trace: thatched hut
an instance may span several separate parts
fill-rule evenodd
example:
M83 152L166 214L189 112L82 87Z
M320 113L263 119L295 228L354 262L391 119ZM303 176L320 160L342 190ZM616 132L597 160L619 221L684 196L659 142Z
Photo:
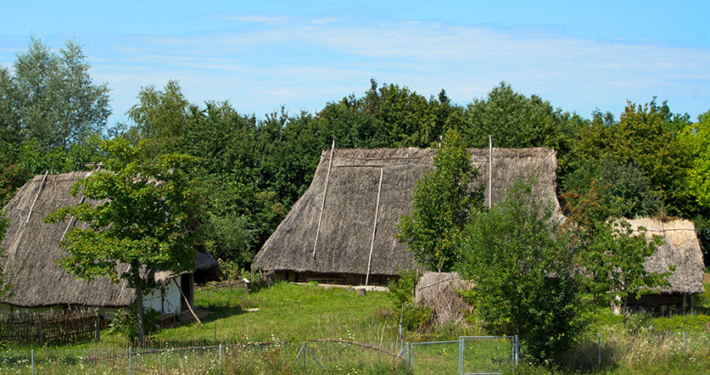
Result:
M82 306L99 308L104 315L110 315L118 308L129 306L135 300L135 291L127 287L125 280L115 284L105 277L86 282L65 271L55 261L67 255L57 244L72 225L80 226L85 225L68 219L62 223L43 224L44 216L60 207L79 204L82 198L70 195L70 186L92 172L73 172L59 175L38 175L24 185L3 209L11 223L2 244L7 256L3 266L5 274L9 276L12 286L12 294L0 299L0 312L28 309L50 309ZM144 305L168 315L178 313L187 307L185 299L181 297L181 291L192 304L194 273L176 275L169 272L151 270L151 276L164 287L146 296ZM198 266L196 273L198 279L208 278L219 268L217 263L209 254L197 252L196 259Z
M396 224L401 215L409 213L412 207L412 196L415 184L425 173L433 168L434 149L401 148L397 149L339 149L324 151L310 187L294 206L254 259L252 267L275 271L277 280L314 281L356 284L385 284L389 278L395 277L400 270L415 267L414 259L406 247L395 240ZM546 148L516 149L493 148L491 156L488 149L472 149L471 161L481 174L473 184L486 187L485 198L495 204L517 179L536 176L533 194L547 199L557 204L555 189L557 164L554 151Z
M654 254L645 261L644 265L647 272L662 273L669 272L671 266L675 266L675 271L671 272L667 279L669 286L662 289L657 293L643 295L640 299L630 301L630 305L652 310L659 313L670 308L680 312L692 308L693 295L704 292L704 267L703 256L695 230L695 226L691 221L679 219L666 222L648 218L639 218L641 219L628 220L635 234L639 234L639 227L645 228L647 238L655 235L663 237L663 243Z

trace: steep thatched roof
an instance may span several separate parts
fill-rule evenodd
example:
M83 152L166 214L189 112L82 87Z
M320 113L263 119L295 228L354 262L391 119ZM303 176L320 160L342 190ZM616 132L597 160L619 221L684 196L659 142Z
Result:
M663 292L687 293L692 294L704 292L703 280L704 276L704 266L703 257L693 222L686 220L676 220L665 222L648 218L640 219L628 220L636 234L639 227L643 227L647 230L646 235L650 238L653 234L664 237L663 242L654 255L648 258L644 264L648 272L662 273L668 272L670 266L676 266L675 271L670 274L667 279L670 284L669 288L664 289Z
M132 303L135 297L134 290L127 287L125 280L115 285L105 277L88 282L77 278L56 264L56 260L66 256L66 252L59 248L58 243L67 229L70 220L55 224L44 224L43 220L47 214L63 206L75 205L81 202L81 197L74 197L69 194L70 187L76 182L92 172L74 172L58 175L48 175L44 183L44 175L36 176L22 187L5 207L4 210L11 223L2 245L8 255L4 265L5 274L10 276L14 294L1 300L0 302L22 307L37 307L64 304L113 307L127 306ZM198 257L203 266L214 266L217 262L209 256L211 260ZM153 275L156 280L166 277L167 271L153 271ZM71 224L82 228L82 223Z
M368 150L358 149L335 149L327 189L325 184L330 162L330 151L324 151L310 188L299 200L256 256L252 265L267 270L286 270L304 272L363 274L367 273L381 173L382 181L370 273L376 275L397 275L399 268L411 268L414 264L413 258L404 245L397 242L394 237L397 230L395 224L402 215L411 212L411 200L416 181L433 166L435 149L401 148ZM555 195L556 163L554 151L545 148L519 149L493 148L492 201L494 205L517 178L538 176L532 193L537 196L546 197L558 205ZM489 150L473 149L472 163L479 168L480 176L474 184L486 186L485 196L488 197ZM318 227L324 193L327 193L319 231ZM318 239L314 257L316 234Z

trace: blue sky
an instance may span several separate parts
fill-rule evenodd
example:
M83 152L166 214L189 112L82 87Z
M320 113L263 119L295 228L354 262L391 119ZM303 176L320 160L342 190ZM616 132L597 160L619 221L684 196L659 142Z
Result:
M628 100L644 104L657 95L659 101L668 100L672 111L690 114L693 119L710 108L710 1L682 1L677 4L658 1L533 2L423 1L217 1L213 2L159 1L0 1L0 65L11 67L17 53L25 51L32 34L57 51L71 37L83 43L94 81L108 83L114 113L109 123L125 120L125 112L135 103L139 88L150 85L160 88L171 78L179 81L187 98L194 103L229 100L238 111L262 117L283 105L291 114L301 110L314 111L349 94L360 96L369 88L369 79L406 86L427 97L443 89L460 105L484 96L502 80L524 95L538 94L554 106L587 117L597 108L619 115Z

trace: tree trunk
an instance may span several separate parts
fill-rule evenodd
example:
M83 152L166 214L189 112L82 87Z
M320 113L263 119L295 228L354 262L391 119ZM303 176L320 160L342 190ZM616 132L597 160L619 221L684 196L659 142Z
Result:
M626 314L627 310L628 298L627 296L624 296L622 306L622 312L621 310L622 316L623 328L626 329L626 324L627 318Z
M143 344L145 339L144 311L142 289L140 275L135 271L135 285L136 297L135 304L137 316L138 332L138 338L140 343Z

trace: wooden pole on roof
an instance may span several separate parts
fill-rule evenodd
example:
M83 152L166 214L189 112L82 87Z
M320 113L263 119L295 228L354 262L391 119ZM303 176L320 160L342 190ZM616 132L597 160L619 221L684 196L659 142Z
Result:
M492 207L492 135L489 135L489 169L488 198L488 208L491 209Z
M371 263L374 246L376 234L378 218L379 207L383 177L384 168L380 168L380 176L375 214L374 218L373 231L369 256L368 261L368 265L365 283L365 286L368 286L370 272L371 270Z
M61 238L60 241L61 242L63 241L68 231L72 225L75 219L76 218L72 215L69 223L65 229ZM81 200L79 204L83 204L85 200L85 196L82 196Z
M321 207L317 228L317 229L312 256L312 258L315 258L318 240L322 219L325 204L330 173L332 165L335 145L335 138L333 138L328 169L327 173L326 178Z
M46 181L48 173L48 170L46 170L43 179L34 200L27 217L26 222L27 223L29 222L32 212L37 200L41 193Z

